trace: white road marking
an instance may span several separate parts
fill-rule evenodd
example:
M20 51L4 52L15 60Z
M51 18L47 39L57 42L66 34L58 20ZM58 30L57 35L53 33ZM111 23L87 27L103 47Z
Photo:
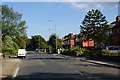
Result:
M13 72L13 78L15 78L16 77L18 72L20 68L20 63L17 65L17 67L16 71ZM21 60L16 60L20 62L21 62Z
M84 75L84 74L78 71L74 71L76 72L80 74L80 75Z
M18 67L15 72L13 76L14 79L16 77L19 70L19 67Z

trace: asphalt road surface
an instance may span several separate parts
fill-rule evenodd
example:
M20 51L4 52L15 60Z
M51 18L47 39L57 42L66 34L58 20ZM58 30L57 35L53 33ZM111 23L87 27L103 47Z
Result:
M26 59L22 59L22 60L18 69L18 71L15 77L15 79L23 80L26 79L37 80L35 79L44 80L102 80L120 80L120 78L119 79L117 78L120 77L120 76L119 71L119 69L105 66L100 65L87 62L85 62L78 60L73 60L69 58L65 58L63 57L50 54L44 53L32 52L28 52Z

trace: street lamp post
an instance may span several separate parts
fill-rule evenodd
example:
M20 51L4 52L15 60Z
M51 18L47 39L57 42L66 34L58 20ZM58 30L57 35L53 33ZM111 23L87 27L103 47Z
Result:
M49 45L49 53L51 53L51 45ZM49 40L50 38L50 27L49 29ZM48 20L48 22L51 22L53 20Z
M56 26L55 24L55 29L56 41L56 53L57 51L57 37L56 30Z
M57 51L57 35L56 30L56 26L55 24L55 29L56 41L55 39L56 43L55 41L56 45L56 53ZM48 20L48 22L52 22L52 20ZM49 37L50 35L50 28L49 30Z
M40 52L40 39L38 37L38 52Z

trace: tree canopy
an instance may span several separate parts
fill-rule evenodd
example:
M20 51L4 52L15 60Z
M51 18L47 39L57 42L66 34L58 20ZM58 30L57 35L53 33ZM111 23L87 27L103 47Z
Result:
M58 36L56 36L56 34L53 34L50 37L48 42L48 45L51 46L55 50L56 49L56 43L57 43L57 48L61 48L62 47L62 44L61 44L61 39L60 40ZM57 40L56 39L57 39ZM57 42L56 41L57 41Z
M11 37L17 37L15 36L20 35L21 36L26 35L26 27L27 29L26 25L26 21L23 21L22 18L22 14L19 13L14 11L13 8L9 8L8 5L2 5L2 22L1 20L2 24L2 37L6 37L4 36L9 35Z
M103 16L103 14L97 9L98 10L93 10L93 8L90 12L89 10L85 16L84 20L82 21L82 25L80 25L80 32L83 33L84 38L85 36L85 41L87 41L91 39L93 39L95 43L95 47L100 47L101 45L101 43L105 43L107 39L108 35L109 27L108 28L107 23L108 23L105 16Z
M44 49L48 47L47 44L46 40L41 36L39 35L35 35L33 36L32 37L32 38L30 42L30 43L32 47L33 50L34 48L34 50L38 48L39 49Z
M1 26L0 24L0 30L2 30L2 35L1 35L3 42L2 46L3 48L3 52L5 48L5 52L6 51L7 51L6 49L10 49L14 52L9 52L9 51L6 53L16 53L19 47L20 48L24 48L25 50L27 41L26 31L27 27L26 25L26 21L22 20L22 14L18 12L14 11L14 10L13 8L9 8L8 5L2 5L1 4L0 9L2 16L0 16L1 17L0 22Z

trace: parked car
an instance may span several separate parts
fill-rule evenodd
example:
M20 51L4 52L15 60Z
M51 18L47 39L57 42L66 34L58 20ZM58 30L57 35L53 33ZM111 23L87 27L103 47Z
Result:
M120 46L107 46L103 49L107 49L113 52L120 52Z
M40 52L40 50L38 49L34 50L37 52Z

